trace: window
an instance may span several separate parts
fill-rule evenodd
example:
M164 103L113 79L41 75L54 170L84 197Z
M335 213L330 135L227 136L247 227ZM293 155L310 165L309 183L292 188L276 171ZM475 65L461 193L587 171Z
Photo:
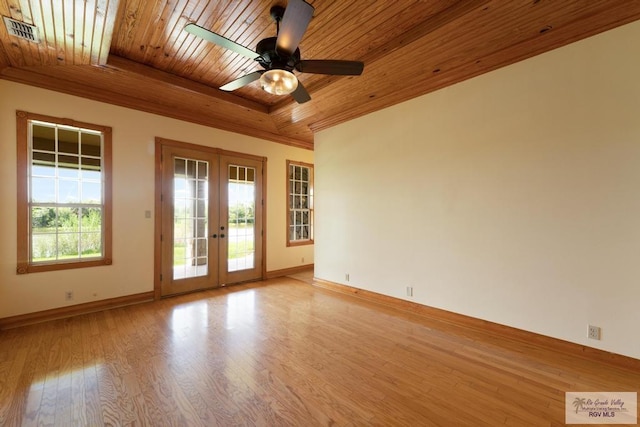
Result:
M17 270L18 274L111 264L111 128L18 111L17 115L18 169L18 226L18 265Z
M287 161L288 178L287 181L287 201L288 205L287 228L287 246L306 244L313 244L313 165L297 162Z

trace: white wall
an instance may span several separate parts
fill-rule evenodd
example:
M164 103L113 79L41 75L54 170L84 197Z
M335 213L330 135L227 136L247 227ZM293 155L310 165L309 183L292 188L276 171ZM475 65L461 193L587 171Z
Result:
M3 224L0 248L0 318L61 307L71 303L63 301L65 289L74 291L74 304L140 293L153 290L153 219L145 219L144 210L154 210L154 140L156 136L267 157L267 271L299 266L303 257L306 263L313 263L313 246L286 247L286 159L313 163L313 152L193 124L6 81L0 80L0 202L0 224ZM113 266L21 275L16 275L16 110L20 110L109 126L113 128Z
M316 277L328 280L630 356L640 359L640 337L636 329L640 322L640 72L640 21L338 126L316 134ZM602 341L587 340L587 324L602 326ZM406 298L405 287L414 286L414 298Z

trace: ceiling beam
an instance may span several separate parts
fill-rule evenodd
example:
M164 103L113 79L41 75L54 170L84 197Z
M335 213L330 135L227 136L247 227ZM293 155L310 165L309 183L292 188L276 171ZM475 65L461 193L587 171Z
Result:
M231 108L239 106L266 115L262 118L271 122L279 134L283 136L282 142L290 145L292 140L297 140L296 146L301 144L305 148L313 148L313 135L306 123L300 123L295 119L296 113L292 112L288 121L284 123L279 123L274 120L275 117L270 114L268 106L212 87L135 62L110 54L107 67L143 76L147 79L152 79L175 88L191 92L195 94L208 96L224 102Z
M173 87L199 94L206 95L227 103L238 105L256 112L266 114L269 112L267 106L209 86L178 76L123 58L110 54L106 65L111 68L144 76L146 78L153 79Z
M279 131L266 113L259 113L231 103L225 103L216 98L181 89L158 81L156 85L149 84L154 90L135 93L131 89L139 85L144 76L137 75L129 75L125 72L107 67L89 66L40 66L36 67L6 67L0 71L0 78L7 80L56 91L97 101L155 114L266 140L307 149L313 149L313 136L308 128L306 133L297 133L290 136ZM236 120L228 120L235 115Z

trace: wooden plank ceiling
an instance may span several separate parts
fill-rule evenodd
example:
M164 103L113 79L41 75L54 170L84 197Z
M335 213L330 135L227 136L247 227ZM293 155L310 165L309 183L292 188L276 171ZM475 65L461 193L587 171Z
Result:
M0 0L0 15L37 26L42 40L40 44L18 39L0 25L0 78L45 88L292 145L312 148L315 132L598 33L640 19L640 0L374 0L310 0L316 11L300 45L302 59L340 59L364 61L364 75L344 77L296 73L313 98L305 104L264 92L256 82L229 94L216 88L249 72L261 69L258 63L184 32L184 26L192 21L252 49L263 38L275 36L276 29L268 10L275 4L287 5L284 0Z

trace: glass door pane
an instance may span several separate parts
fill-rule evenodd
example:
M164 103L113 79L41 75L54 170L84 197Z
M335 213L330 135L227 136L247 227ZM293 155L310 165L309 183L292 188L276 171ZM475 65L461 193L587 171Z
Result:
M228 226L227 261L228 272L251 269L255 267L255 239L256 210L255 202L256 176L256 169L251 167L228 164L228 198L227 202L228 212Z
M259 279L264 276L263 246L262 175L263 161L236 156L229 156L217 153L209 149L168 145L163 145L160 157L161 166L157 171L161 176L161 192L157 196L161 212L158 227L159 235L156 241L160 256L160 269L156 289L160 296L173 295Z
M173 279L176 280L196 277L207 276L209 271L208 254L208 194L209 162L200 160L174 157L173 196L174 212L173 225Z

